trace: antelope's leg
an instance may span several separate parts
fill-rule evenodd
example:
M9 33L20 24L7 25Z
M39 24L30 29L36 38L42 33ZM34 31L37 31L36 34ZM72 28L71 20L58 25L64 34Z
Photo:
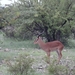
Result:
M62 54L60 50L57 50L58 58L58 63L59 63L62 56Z
M46 52L48 57L47 59L47 63L50 63L50 52Z

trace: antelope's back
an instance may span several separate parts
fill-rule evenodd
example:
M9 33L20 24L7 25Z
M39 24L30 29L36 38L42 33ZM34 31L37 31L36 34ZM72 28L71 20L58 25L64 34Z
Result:
M48 45L46 46L53 47L60 47L58 46L64 47L64 45L59 41L51 41L53 42L49 42L45 43Z

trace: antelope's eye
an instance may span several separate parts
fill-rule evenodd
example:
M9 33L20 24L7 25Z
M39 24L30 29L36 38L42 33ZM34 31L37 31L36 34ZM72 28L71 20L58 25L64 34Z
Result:
M36 43L38 41L38 37L35 41Z
M36 43L38 40L39 39L36 39Z

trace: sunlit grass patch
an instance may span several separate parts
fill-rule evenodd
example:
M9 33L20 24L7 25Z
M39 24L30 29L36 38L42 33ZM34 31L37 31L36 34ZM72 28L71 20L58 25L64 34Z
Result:
M26 48L35 48L35 45L34 45L32 40L19 41L17 40L11 39L7 38L9 39L5 39L1 42L0 43L0 47L4 49L5 48L13 49Z

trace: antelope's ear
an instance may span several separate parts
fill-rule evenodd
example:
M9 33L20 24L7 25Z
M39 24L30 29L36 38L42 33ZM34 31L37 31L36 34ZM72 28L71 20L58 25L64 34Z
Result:
M40 37L39 35L39 39L43 39Z
M41 36L39 35L36 37L39 38Z

